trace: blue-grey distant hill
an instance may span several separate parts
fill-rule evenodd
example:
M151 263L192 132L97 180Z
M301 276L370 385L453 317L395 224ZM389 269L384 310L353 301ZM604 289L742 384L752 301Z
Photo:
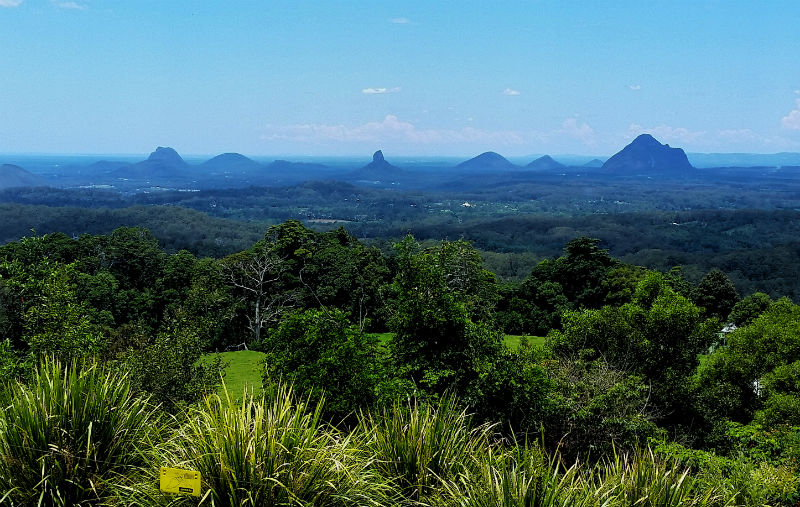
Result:
M48 182L42 177L31 173L19 166L11 164L4 164L0 166L0 188L27 187L44 185Z
M687 156L692 164L696 167L709 168L732 167L771 167L800 166L800 153L782 152L783 153L765 154L743 153L688 153Z
M115 177L120 178L139 180L169 180L182 179L190 176L189 166L174 149L167 147L158 147L155 151L151 153L147 160L126 166L116 170L112 173Z
M216 156L200 164L197 168L202 172L216 172L223 173L227 172L246 173L263 169L263 165L245 156L238 153L225 153Z
M543 155L545 156L540 157L529 163L526 167L527 169L536 170L549 170L560 169L565 167L565 165L559 162L558 162L548 155Z
M473 158L456 165L455 169L463 173L468 172L492 172L518 170L520 168L496 152L485 152Z
M646 175L669 176L686 175L694 173L695 169L689 161L684 151L679 148L673 148L668 145L662 144L649 134L642 134L603 164L602 171L615 174L626 175Z
M389 187L401 184L404 186L413 185L418 182L428 182L428 175L424 172L416 172L412 174L408 171L392 164L384 158L383 150L378 150L373 154L371 162L357 169L345 176L346 180L354 182L358 184L367 184L370 186L385 187Z

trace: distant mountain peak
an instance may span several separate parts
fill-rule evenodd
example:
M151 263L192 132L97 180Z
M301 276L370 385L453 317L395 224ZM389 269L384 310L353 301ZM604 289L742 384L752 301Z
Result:
M218 171L233 171L242 172L255 171L262 168L261 164L239 153L228 152L216 156L202 163L201 167L207 170Z
M533 161L526 166L527 168L532 169L546 170L562 168L566 166L558 162L548 155L543 156L538 158Z
M663 146L660 142L654 138L651 134L644 133L637 136L631 144L634 145L651 146L656 147ZM663 145L664 146L670 146L668 145Z
M147 160L150 161L161 162L171 164L177 164L184 165L186 163L178 153L173 148L167 147L159 147L155 151L151 153Z
M501 155L495 152L489 151L490 152L485 152L473 158L459 164L455 167L464 170L489 170L493 171L502 170L508 170L517 169L517 167Z
M187 170L189 166L174 149L167 147L158 147L146 160L114 170L112 174L118 177L136 180L159 178L166 178L179 179L184 177L188 174Z
M602 160L595 158L583 164L583 167L596 168L600 168L602 167L604 163Z
M611 157L603 164L602 169L620 173L640 172L645 173L685 173L694 169L683 150L679 148L673 148L668 145L662 144L650 134L641 134L619 152Z
M361 169L374 170L380 170L384 171L391 170L397 170L398 168L386 161L381 149L373 153L372 161Z
M44 178L33 174L18 165L10 164L2 164L0 167L0 188L18 187L25 186L34 186L44 184Z

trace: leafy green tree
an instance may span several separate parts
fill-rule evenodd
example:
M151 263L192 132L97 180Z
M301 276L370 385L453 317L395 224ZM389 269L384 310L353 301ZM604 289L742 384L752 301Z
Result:
M754 420L758 423L768 428L783 425L800 426L800 359L788 364L782 364L764 375L758 382L759 393L764 402L762 408L755 413Z
M713 352L698 370L695 383L698 410L705 421L709 432L717 431L728 420L746 424L753 420L757 411L764 409L768 412L761 415L765 422L774 423L787 414L797 403L796 399L800 394L795 376L800 372L795 362L800 361L800 307L784 298L773 303L749 325L737 329L726 336L726 344ZM790 422L796 418L789 417Z
M317 400L324 392L326 413L333 419L341 419L361 408L371 408L375 399L375 389L381 375L381 364L377 340L361 331L358 327L350 322L346 313L337 309L324 307L319 309L310 309L286 315L261 346L266 353L264 376L264 383L270 384L280 379L290 381L298 391L311 394Z
M568 312L564 315L562 331L553 331L548 337L548 343L558 357L573 360L601 360L615 370L641 376L651 387L653 405L661 411L664 421L677 424L689 416L681 411L688 394L689 380L698 363L698 354L704 353L715 340L719 326L717 321L704 319L700 308L673 290L664 276L658 273L652 273L638 283L632 302L618 307L607 306L599 309Z
M601 249L598 245L600 240L584 237L579 237L567 243L564 249L564 255L554 260L544 260L531 272L531 278L543 281L551 281L560 285L567 300L577 308L596 308L602 305L605 297L602 282L611 267L615 266L617 262L610 256L607 250Z
M16 261L2 263L1 271L14 301L19 301L17 308L21 331L20 342L25 344L25 350L36 356L53 355L67 359L73 357L93 354L101 351L104 345L101 330L91 319L89 308L78 296L76 283L77 275L74 264L58 264L45 259L37 264L24 266Z
M544 440L564 456L572 459L611 453L615 450L632 450L660 433L654 421L660 415L657 409L651 402L651 388L646 379L639 375L615 369L603 360L586 361L581 358L548 363L548 372L554 386L550 394L550 407L543 424L545 433Z
M518 322L523 332L544 336L549 330L561 327L561 315L567 310L579 308L599 308L605 301L609 290L625 290L606 287L603 282L617 263L604 249L598 248L599 240L581 237L568 242L564 249L564 255L555 259L545 259L533 268L529 276L520 286L501 306L502 318L514 322Z
M558 386L546 365L549 360L541 347L532 346L527 340L523 340L519 347L512 349L506 349L491 362L485 361L479 364L477 371L477 379L469 385L463 397L464 402L468 404L478 417L489 422L502 422L505 430L509 430L518 437L525 436L533 440L540 440L543 436L552 437L550 427L544 428L560 410L556 394ZM547 435L539 434L543 428Z
M519 295L512 308L523 318L522 328L523 332L539 336L545 335L552 329L561 327L561 315L572 307L560 283L554 281L538 279L534 277L530 277L520 286Z
M638 283L649 274L650 271L640 266L635 266L627 264L619 264L609 270L606 276L602 281L603 291L605 292L604 305L616 306L620 306L633 300Z
M136 227L121 227L113 231L107 238L103 254L109 270L120 283L121 289L137 289L141 291L152 288L163 271L166 255L160 247L157 240L148 229Z
M81 236L78 241L84 254L79 263L83 272L94 275L104 272L109 272L118 283L113 302L114 322L119 325L131 322L142 322L154 330L158 327L161 313L156 295L157 291L156 282L162 274L167 257L150 231L140 227L120 227L107 236Z
M0 341L0 390L10 381L23 378L29 373L32 368L33 360L31 356L22 354L12 346L9 339Z
M224 366L219 355L210 360L201 360L202 350L200 338L191 328L177 326L161 331L147 343L140 342L128 348L121 356L124 368L128 373L132 388L137 391L149 394L154 402L159 403L169 411L174 411L189 404L199 401L203 396L214 392L221 382Z
M404 375L430 393L441 393L450 387L462 393L470 381L474 379L480 363L494 360L501 351L501 337L493 322L493 312L497 296L496 282L493 275L482 267L479 254L466 241L444 242L423 251L412 237L408 236L396 245L398 271L392 286L390 327L395 333L391 346L392 354Z
M118 315L117 306L117 294L119 290L119 283L113 275L106 270L102 270L96 274L92 274L81 272L77 274L76 287L78 298L86 304L93 320L107 328L112 327L116 324L114 315Z
M729 317L731 321L737 326L744 326L750 324L760 315L769 308L772 303L772 299L766 294L762 292L756 292L744 298L735 305L731 311Z
M699 306L705 308L707 315L716 317L721 320L727 319L732 309L740 299L738 292L728 276L720 270L715 268L708 272L702 279L695 289L692 298L695 303Z
M225 279L225 274L221 262L213 259L206 258L199 260L192 265L191 279L188 286L183 293L182 300L173 302L171 317L185 319L185 324L195 329L204 347L220 350L229 345L246 341L246 336L241 332L242 326L236 321L237 313L237 301Z
M367 248L342 228L332 231L316 235L313 240L306 241L300 270L297 275L298 289L302 294L302 305L307 308L325 306L338 308L350 313L363 330L373 321L382 317L380 310L383 304L381 297L381 289L390 279L390 273L385 258L377 248Z

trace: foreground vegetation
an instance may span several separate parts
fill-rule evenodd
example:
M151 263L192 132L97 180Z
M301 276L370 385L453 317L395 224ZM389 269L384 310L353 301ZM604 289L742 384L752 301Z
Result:
M554 506L559 505L604 506L701 506L789 504L798 480L784 467L733 460L725 471L711 467L695 472L685 459L649 448L610 454L594 462L564 462L558 453L548 453L536 442L503 439L494 425L476 423L451 394L443 397L437 405L398 402L380 411L359 413L355 425L345 430L323 422L324 400L313 403L282 382L271 386L262 396L247 395L238 404L213 393L199 403L167 418L149 397L132 396L128 378L93 362L64 363L47 358L38 365L29 384L15 381L8 389L2 403L8 408L0 415L0 505L195 505L198 500L163 493L157 490L159 466L183 467L202 472L202 505L320 505Z
M146 229L122 228L107 236L44 235L0 247L0 363L2 498L16 504L68 505L84 503L155 504L166 501L154 488L157 464L197 467L207 479L208 503L246 505L318 504L537 505L545 498L565 504L651 505L793 505L798 499L800 437L800 306L759 292L742 297L722 270L712 270L692 284L678 267L662 273L619 261L588 237L568 241L561 256L540 261L521 283L500 283L470 243L454 240L425 245L408 236L395 244L390 255L357 240L342 229L318 234L293 220L273 227L249 248L218 259L197 257L186 251L168 255ZM232 350L241 350L258 364L262 393L220 389L221 377ZM232 383L245 367L241 361L228 366Z

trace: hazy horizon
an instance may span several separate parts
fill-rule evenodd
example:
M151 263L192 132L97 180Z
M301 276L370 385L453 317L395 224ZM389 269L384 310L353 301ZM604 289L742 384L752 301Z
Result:
M677 0L671 3L550 1L489 4L465 1L456 7L417 0L398 4L363 2L327 3L300 1L287 4L244 0L233 3L83 0L0 0L0 65L6 72L0 86L0 153L77 154L146 154L165 142L182 154L237 152L254 156L362 156L380 148L391 157L467 157L491 150L513 159L535 155L610 156L642 132L691 153L775 153L800 151L800 67L795 63L800 33L791 21L800 18L800 2L787 0L763 3Z

